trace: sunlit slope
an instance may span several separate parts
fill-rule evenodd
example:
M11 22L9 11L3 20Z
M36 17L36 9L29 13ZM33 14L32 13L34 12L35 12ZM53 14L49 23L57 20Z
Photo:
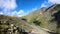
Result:
M27 32L29 33L30 32L32 34L33 33L38 34L51 34L49 32L45 31L42 29L33 24L31 24L24 20L20 17L14 17L8 16L0 15L0 21L3 23L7 23L14 24L14 25L19 27L19 28L23 29ZM5 26L2 27L5 28ZM7 28L7 27L6 26L6 28ZM23 31L23 30L22 29L22 31ZM43 33L43 32L44 32L45 33Z
M41 27L48 29L57 33L57 31L60 32L60 26L59 28L60 24L59 22L60 22L59 18L60 19L59 15L60 15L59 11L60 13L60 4L55 4L53 5L48 8L42 8L33 12L32 12L27 15L23 17L26 18L28 22L32 23L36 23L35 24L40 26ZM59 24L59 25L58 26L58 24ZM57 27L58 27L58 28L57 29ZM58 31L58 29L59 29L59 30Z

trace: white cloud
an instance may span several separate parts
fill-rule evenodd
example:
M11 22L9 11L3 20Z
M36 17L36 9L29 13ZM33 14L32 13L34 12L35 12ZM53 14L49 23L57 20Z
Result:
M16 13L19 14L25 13L24 12L24 10L20 10Z
M48 0L48 2L55 4L60 4L60 0Z
M48 7L52 5L52 3L48 1L44 1L41 5L41 9L43 7L49 8Z
M41 8L44 7L48 7L54 4L60 4L60 0L47 0L49 1L45 1L41 4Z
M45 3L42 3L41 8L43 7L47 7Z
M48 7L49 2L46 1L41 4L41 8L44 7Z
M2 11L2 13L5 15L9 15L10 13L9 14L10 11L15 9L17 7L16 2L16 0L0 0L0 8L4 9ZM1 12L0 11L0 13L1 13Z
M0 0L0 7L6 9L15 9L17 5L16 4L15 0Z
M12 16L20 16L20 17L24 15L22 15L24 12L24 10L15 11L16 6L17 8L16 0L0 0L0 8L4 9L1 11L0 10L0 14L2 14ZM14 10L14 11L13 12L13 10Z
M24 10L20 10L18 11L14 11L10 13L9 11L10 15L11 16L19 16L19 17L23 15L20 15L24 13Z

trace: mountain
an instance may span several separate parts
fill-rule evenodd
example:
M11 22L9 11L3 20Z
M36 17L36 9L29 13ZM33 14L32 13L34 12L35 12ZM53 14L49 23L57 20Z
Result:
M8 33L12 34L16 33L14 34L21 34L19 33L24 34L60 34L60 4L55 4L51 6L52 7L46 8L44 7L35 11L34 11L23 17L7 16L1 15L0 16L0 34L4 34L7 33L8 34ZM15 32L19 31L18 32L18 33ZM13 32L15 33L10 33ZM3 32L5 33L2 33Z
M45 31L41 28L36 26L37 25L31 24L30 23L26 21L27 20L21 17L17 17L13 16L14 17L8 16L0 15L0 34L45 34L49 34L49 32ZM45 33L43 33L43 32L44 32Z
M50 30L55 32L56 33L60 33L60 22L59 24L60 20L60 15L59 17L60 13L60 4L55 4L53 5L48 8L44 8L44 7L35 11L34 11L23 17L24 19L25 17L27 21L31 23L35 23L34 24L39 26Z
M31 19L31 21L36 18L38 18L41 14L42 16L42 12L43 12L47 9L44 7L42 8L32 12L25 16L28 20L29 22ZM32 18L33 18L34 19L32 19Z
M4 16L4 15L0 15L0 34L4 34L4 32L5 32L5 34L6 34L6 32L7 32L7 34L11 31L12 32L12 31L15 31L15 32L18 31L19 32L19 34L21 33L21 34L27 33L32 30L32 27L30 27L29 25L26 25L27 23L26 21L19 17ZM15 34L18 34L18 33L15 33ZM10 30L11 28L12 30ZM5 31L7 31L5 32ZM13 34L14 34L14 33Z

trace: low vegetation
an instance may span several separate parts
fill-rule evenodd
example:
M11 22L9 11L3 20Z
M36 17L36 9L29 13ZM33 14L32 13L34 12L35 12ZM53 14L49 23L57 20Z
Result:
M60 7L59 9L60 5L60 4L57 4L53 5L50 7L46 9L47 8L44 8L39 10L33 11L35 12L30 13L23 18L26 18L28 22L33 23L34 23L34 24L39 26L50 30L55 32L56 33L60 32L60 15L59 17L60 13ZM28 18L28 16L29 16L29 17ZM58 31L58 29L59 29L59 30Z

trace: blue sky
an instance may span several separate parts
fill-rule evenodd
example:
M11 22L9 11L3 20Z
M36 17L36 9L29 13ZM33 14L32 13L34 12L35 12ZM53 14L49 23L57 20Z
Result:
M31 12L42 8L42 7L46 7L47 8L52 5L55 4L60 4L60 0L0 0L0 14L11 16L19 16L20 17L26 15Z
M16 2L18 6L16 10L20 10L21 9L25 11L24 13L26 13L26 14L33 11L41 8L41 7L45 7L40 5L43 5L41 4L49 1L47 0L16 0ZM48 7L52 5L47 3L46 4ZM46 6L46 8L47 8L47 7Z

